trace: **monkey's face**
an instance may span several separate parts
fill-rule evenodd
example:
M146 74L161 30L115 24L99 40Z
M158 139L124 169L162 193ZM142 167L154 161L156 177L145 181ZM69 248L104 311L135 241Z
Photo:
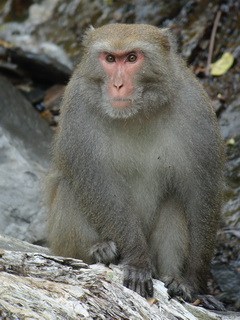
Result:
M158 28L129 25L109 25L95 30L90 30L86 38L86 51L84 63L82 65L85 71L84 76L90 79L89 88L94 82L96 85L93 94L98 96L98 101L95 101L94 107L113 118L126 119L140 113L146 115L151 111L164 104L168 99L170 90L167 87L169 84L168 76L171 65L169 62L169 54L170 46L167 38Z
M127 117L137 112L141 98L141 94L142 90L140 88L136 89L136 84L134 80L137 73L139 73L144 60L144 55L140 50L133 51L101 52L99 56L99 62L106 76L105 85L103 88L103 94L106 98L104 100L105 110L113 117Z

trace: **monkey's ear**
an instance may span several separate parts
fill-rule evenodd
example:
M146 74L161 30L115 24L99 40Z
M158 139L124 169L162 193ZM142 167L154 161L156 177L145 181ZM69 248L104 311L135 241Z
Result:
M169 28L164 28L159 30L161 30L161 32L166 39L166 46L168 46L168 48L167 49L171 51L177 52L178 50L178 45L176 36L175 36Z
M95 28L91 25L85 32L85 34L83 36L82 43L84 47L87 47L90 40L92 36L92 34L95 30Z

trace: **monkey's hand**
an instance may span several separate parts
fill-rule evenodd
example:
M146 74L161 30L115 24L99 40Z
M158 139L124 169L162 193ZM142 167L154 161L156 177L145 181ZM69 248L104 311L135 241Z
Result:
M105 242L97 243L91 247L90 251L90 255L93 257L94 261L103 263L104 264L117 263L119 259L119 254L116 245L113 241L103 241Z
M171 298L177 296L182 297L185 301L190 302L194 301L193 300L193 293L194 289L182 279L175 278L173 277L167 276L163 278L163 282L165 283L165 287L168 288L168 293Z
M152 274L151 269L146 268L139 268L132 266L128 265L124 265L124 286L138 293L143 297L147 298L148 297L152 297L153 295L153 289Z

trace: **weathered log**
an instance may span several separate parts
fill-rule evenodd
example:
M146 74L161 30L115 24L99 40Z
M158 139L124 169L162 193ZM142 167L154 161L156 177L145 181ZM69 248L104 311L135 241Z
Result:
M41 248L36 246L36 252L30 252L12 251L0 249L0 319L112 319L131 319L135 320L142 319L183 319L187 320L208 319L239 319L236 314L211 312L200 307L196 307L173 299L169 300L168 294L162 282L154 279L155 298L147 300L136 293L122 286L122 272L121 267L115 266L106 267L100 264L94 265L87 265L80 260L49 255L41 252ZM34 246L21 241L14 239L17 251L21 246L21 250L27 249L33 251ZM5 248L7 242L13 239L6 237L0 237L0 245Z

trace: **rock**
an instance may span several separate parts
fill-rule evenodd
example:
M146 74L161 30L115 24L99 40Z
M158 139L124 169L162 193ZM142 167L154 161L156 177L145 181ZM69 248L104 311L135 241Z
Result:
M46 41L35 36L30 33L36 27L29 22L23 23L19 23L13 22L4 24L0 30L0 39L5 41L4 48L7 44L7 54L21 64L26 60L29 60L31 64L41 64L43 65L48 64L52 70L56 69L56 72L61 72L68 75L72 69L73 65L68 56L62 47L50 41ZM24 67L28 67L26 63Z
M240 222L240 145L240 93L232 98L231 102L227 109L221 114L219 123L223 137L226 143L226 169L225 173L226 181L224 203L222 213L222 227L219 232L217 240L217 253L214 258L214 262L211 269L212 276L215 284L219 287L220 291L217 297L219 300L227 304L230 309L240 311L240 275L239 270L240 264L239 260L240 238L239 232Z
M232 138L239 138L240 136L240 94L238 94L233 100L228 107L225 112L223 112L220 118L219 124L220 126L222 135L225 140Z
M22 241L13 237L5 236L7 235L0 234L0 252L3 248L5 250L9 250L17 252L36 252L40 253L49 254L49 252L48 248L31 244L25 241Z
M46 238L46 209L43 204L41 192L40 180L45 173L49 163L49 158L48 158L50 142L53 134L47 124L39 116L32 106L8 80L0 76L0 96L1 100L0 109L0 210L0 232L34 243L43 244Z

